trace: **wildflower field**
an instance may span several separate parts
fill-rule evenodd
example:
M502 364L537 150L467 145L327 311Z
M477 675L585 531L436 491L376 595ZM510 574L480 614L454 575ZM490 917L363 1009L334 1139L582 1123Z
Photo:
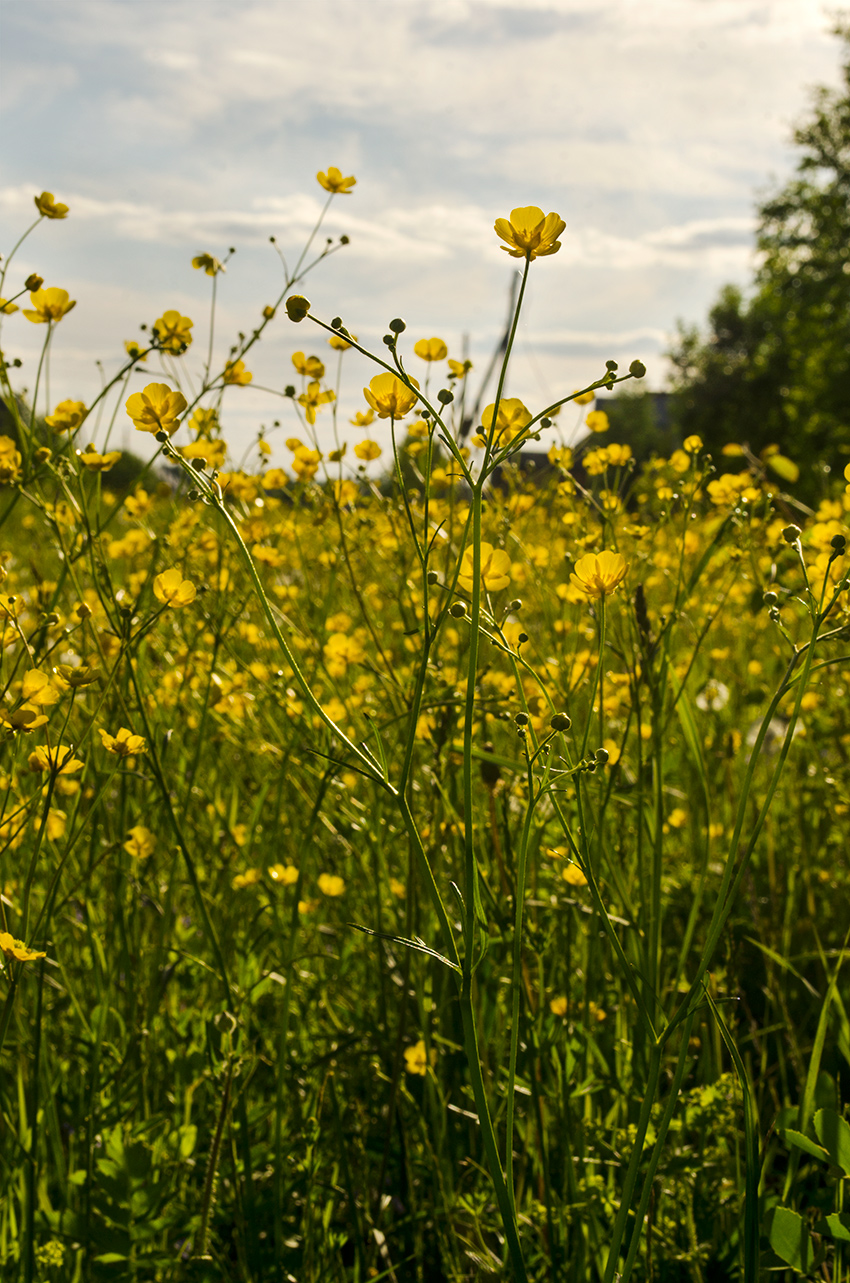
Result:
M847 534L850 484L821 476L822 493L796 497L814 463L737 445L712 455L695 435L638 468L628 445L608 444L596 393L645 374L610 363L554 405L530 409L504 389L526 282L558 248L563 220L530 206L494 223L521 281L490 404L474 415L470 362L395 318L375 352L356 340L357 318L316 316L302 291L307 273L336 249L315 235L249 333L217 364L212 333L168 307L126 347L126 359L92 404L46 393L46 369L74 300L57 284L16 279L14 250L1 266L3 432L0 436L0 892L0 1279L26 1283L179 1280L441 1283L488 1278L583 1283L847 1276L850 1029L845 1001L850 815ZM272 325L290 328L292 363L280 372L282 467L262 431L241 465L227 452L228 405L251 380L251 351ZM157 454L125 479L108 434L132 423ZM15 356L18 326L43 325L45 350L23 396ZM29 233L59 235L69 209L45 191ZM375 373L362 392L344 379L352 347L373 358ZM350 195L355 181L334 168L317 175L330 200ZM561 437L531 473L522 450L560 427ZM191 264L209 277L212 303L225 262L204 251Z

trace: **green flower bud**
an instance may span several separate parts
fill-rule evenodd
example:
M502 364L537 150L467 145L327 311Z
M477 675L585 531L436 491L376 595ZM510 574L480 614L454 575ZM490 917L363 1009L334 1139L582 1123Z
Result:
M557 732L565 732L569 730L571 726L571 718L565 713L556 713L552 718L550 722L551 728Z
M295 294L289 297L285 303L286 312L290 320L297 323L301 322L306 317L310 310L311 305L309 301L303 296Z

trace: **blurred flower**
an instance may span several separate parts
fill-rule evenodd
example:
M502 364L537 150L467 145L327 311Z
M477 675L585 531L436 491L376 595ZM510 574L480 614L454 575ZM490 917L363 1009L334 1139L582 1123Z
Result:
M231 884L233 889L242 889L254 885L262 879L262 871L258 868L251 868L240 874L234 876Z
M416 1044L404 1050L406 1072L410 1074L425 1076L428 1068L428 1054L424 1040L419 1040ZM433 1051L431 1057L432 1063L436 1062L436 1055Z
M382 449L377 442L367 439L354 446L354 453L360 460L369 461L379 458L382 453Z
M350 194L350 190L356 183L356 178L352 176L344 177L338 168L331 166L326 173L319 171L316 176L319 183L326 191L335 194Z
M284 865L280 863L276 863L268 868L268 874L272 881L284 886L291 885L297 882L299 874L298 869L292 865Z
M473 368L472 362L468 360L460 362L449 358L448 363L450 376L459 380L465 377L468 372Z
M15 939L9 932L4 931L0 933L0 949L8 960L23 962L36 960L47 956L44 952L35 951L27 947L25 943Z
M173 355L180 355L192 342L191 330L193 325L192 319L180 315L178 311L172 309L165 312L152 326L152 332L162 348Z
M13 314L19 310L18 305L13 302L8 302L5 298L0 298L0 313L9 315Z
M345 890L345 882L340 876L323 873L318 876L317 883L318 887L322 894L329 897L337 897L342 895Z
M331 390L322 391L318 380L313 380L308 384L307 391L299 396L298 401L305 411L305 418L310 425L315 424L317 412L322 405L335 401L335 393Z
M122 758L147 752L147 748L145 738L123 727L113 736L103 729L98 727L102 743L107 752Z
M147 361L147 353L145 353L142 345L136 340L126 340L124 344L125 351L130 358L134 360L145 362Z
M3 434L0 438L0 484L10 484L19 478L22 459L21 453L17 450L15 440Z
M501 246L511 257L526 258L532 262L536 257L551 255L560 249L558 238L565 229L566 223L555 212L545 216L540 208L532 206L518 208L511 211L510 219L498 218L494 225L497 235L508 244Z
M253 376L252 372L247 370L242 360L226 362L223 377L224 384L245 386L251 383Z
M414 346L414 353L422 359L428 362L440 361L447 358L448 351L447 346L443 340L436 337L428 339L420 339Z
M369 387L362 390L368 403L380 418L402 419L413 407L418 399L415 392L389 371L372 378ZM419 388L418 380L409 379L414 388Z
M208 253L202 253L192 258L192 267L196 269L203 269L206 275L213 277L220 273L226 272L226 267L219 259Z
M365 412L357 412L353 418L349 420L352 425L358 427L368 427L375 420L375 415L374 410L370 409Z
M510 581L511 561L509 555L503 550L494 548L489 542L481 542L481 579L483 587L488 591L497 591L507 586ZM473 583L473 549L470 545L464 552L457 584L468 593L472 593Z
M72 756L74 751L71 747L62 745L52 747L39 746L29 755L28 760L29 769L34 773L52 771L60 775L67 775L72 774L82 769L84 762Z
M23 309L23 315L33 323L43 323L58 322L71 310L76 306L76 301L70 299L67 291L56 287L45 288L30 292L30 300L32 304L32 309Z
M498 446L504 446L516 438L528 424L533 416L521 400L517 398L504 398L499 402L498 413L495 417L494 443ZM491 403L484 410L481 417L482 423L482 433L475 440L476 444L485 444L487 438L494 428L495 403Z
M184 580L179 569L173 567L155 577L153 584L153 591L156 598L161 602L171 607L177 608L187 605L195 599L196 593L195 585L190 580Z
M93 445L89 445L85 450L76 452L80 462L87 470L97 473L108 472L121 457L121 451L114 451L101 455Z
M590 412L586 415L585 424L590 431L597 433L602 433L608 431L609 427L609 419L606 412L599 410L595 410Z
M124 844L124 850L132 857L138 859L146 859L154 852L156 843L154 836L150 830L142 825L136 825L129 830L127 839Z
M170 435L180 426L179 417L187 407L186 399L181 392L173 390L167 385L160 383L153 383L147 385L141 393L134 393L127 400L125 404L126 411L138 430L153 433L164 431Z
M562 870L562 878L569 886L576 887L586 886L588 883L588 879L576 863L568 863Z
M598 554L588 554L578 560L575 567L575 571L571 576L571 584L587 596L593 598L600 598L612 594L624 579L627 572L627 563L621 554L606 550Z
M334 334L328 340L329 345L335 350L341 352L347 350L351 347L351 342L347 341L342 335ZM353 341L357 342L357 335L349 335Z
M69 212L69 206L56 202L53 193L45 191L34 197L34 203L40 215L52 220L57 220L66 218Z
M557 1017L562 1017L566 1015L568 1008L568 999L564 996L557 996L550 1001L550 1011Z
M580 394L574 394L573 399L574 404L582 406L591 403L595 400L596 394L593 390L589 390Z
M730 692L728 687L723 683L712 678L696 696L695 701L696 707L703 711L718 711L724 708L729 700Z
M703 441L698 435L694 434L687 437L683 443L683 449L690 454L698 454L703 448Z
M316 380L323 378L325 371L325 367L318 357L314 356L306 357L304 353L299 351L292 355L292 363L298 373L305 377Z

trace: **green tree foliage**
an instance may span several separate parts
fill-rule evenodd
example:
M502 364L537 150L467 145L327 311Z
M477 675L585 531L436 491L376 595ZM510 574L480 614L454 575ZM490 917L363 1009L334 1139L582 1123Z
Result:
M834 30L843 43L842 83L838 90L816 89L809 117L792 135L801 152L794 178L758 208L758 265L751 297L747 298L734 286L725 287L709 315L708 334L681 325L671 356L674 365L675 419L682 435L697 432L710 448L741 441L757 453L772 443L804 465L814 460L842 469L850 452L850 20L842 20Z

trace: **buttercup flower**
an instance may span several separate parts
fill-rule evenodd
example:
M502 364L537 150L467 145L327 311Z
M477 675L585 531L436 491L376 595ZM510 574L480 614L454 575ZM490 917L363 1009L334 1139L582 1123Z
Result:
M152 332L164 350L174 355L180 355L192 342L191 330L194 322L189 318L181 316L179 312L173 309L165 312L153 325Z
M215 257L208 253L203 253L192 258L192 267L196 269L203 269L206 275L213 277L220 273L224 273L226 269L225 265Z
M425 1076L428 1068L428 1056L424 1040L419 1040L416 1044L404 1050L406 1072L410 1074ZM432 1051L431 1058L432 1065L436 1060L436 1054Z
M147 356L141 344L136 340L126 340L124 344L125 351L131 359L141 361L147 361Z
M590 598L599 598L612 594L624 579L628 568L624 557L621 554L606 550L598 554L588 554L578 560L571 578L572 585Z
M494 225L497 235L508 244L501 247L513 257L526 258L532 262L536 257L552 255L560 249L558 238L565 229L566 224L557 214L551 213L545 216L540 208L532 206L511 210L510 220L503 218L497 219Z
M335 350L341 352L347 350L351 347L351 343L345 339L342 335L334 334L328 340L329 345ZM351 339L357 342L357 336L352 334Z
M440 361L447 358L448 350L444 341L436 337L428 339L421 339L414 346L414 353L422 359L428 362Z
M66 218L69 212L69 206L55 201L53 193L45 191L39 196L34 197L34 203L40 215L52 220L57 220Z
M482 427L485 434L489 434L495 423L495 439L497 445L502 446L513 440L531 420L531 414L519 398L504 398L499 403L498 415L494 419L495 403L488 405L482 413ZM475 441L476 444L485 444L484 438L479 434Z
M99 727L99 732L104 748L110 753L119 757L127 757L146 752L146 741L144 737L133 733L126 728L121 727L114 736Z
M550 1009L553 1015L557 1017L561 1017L566 1015L568 1008L568 999L564 996L556 996L550 1002Z
M272 881L284 886L296 883L299 875L297 867L290 865L284 865L280 863L276 863L268 868L267 872Z
M131 828L128 832L128 837L123 845L125 850L132 857L138 859L146 859L152 854L155 848L155 838L151 831L141 824Z
M356 178L352 176L344 177L338 168L331 166L326 173L319 171L316 176L319 183L326 191L336 194L350 194L350 190L356 183Z
M569 886L580 887L587 885L588 881L585 875L577 864L571 862L564 866L562 870L562 878Z
M43 323L58 322L76 305L76 301L70 299L67 291L56 287L45 288L30 292L31 309L23 309L23 315L33 323Z
M362 390L368 403L380 418L402 419L413 407L417 400L416 394L392 373L386 372L372 378L369 387ZM410 379L410 383L418 390L419 385L416 379Z
M507 586L510 581L511 560L507 552L501 549L495 549L489 542L481 542L481 578L483 587L488 591L497 591ZM457 584L465 591L471 594L473 586L473 549L470 545L464 552Z
M317 356L307 356L301 351L293 353L291 358L293 366L299 374L310 379L317 380L323 378L325 371L325 366Z
M460 380L473 368L472 362L468 359L461 362L449 358L448 362L450 377Z
M252 380L253 374L245 368L244 362L241 359L234 362L230 361L226 362L225 369L223 375L223 382L228 385L232 385L247 386Z
M40 773L55 770L58 775L67 775L75 773L83 767L84 763L74 757L72 748L64 745L60 745L53 747L39 746L29 755L28 760L29 769L35 773Z
M0 484L10 484L19 478L22 457L16 446L15 441L9 436L0 436Z
M18 305L3 298L0 298L0 313L10 315L18 311L19 309Z
M83 451L77 451L77 456L81 464L89 471L97 473L108 472L121 457L121 451L114 451L101 455L92 444Z
M365 428L372 424L375 418L374 410L370 409L365 412L357 412L353 418L348 421L354 426Z
M305 418L309 424L315 424L318 407L335 401L335 394L332 390L322 391L320 384L317 380L313 380L309 384L306 392L300 395L298 399L299 403L305 410Z
M153 433L164 431L171 435L180 426L179 417L187 407L187 401L181 392L173 390L167 385L159 383L153 383L147 385L141 393L134 393L126 400L125 407L137 430Z
M340 876L323 873L318 876L317 882L319 890L326 896L331 897L337 897L342 895L345 890L345 882Z
M285 306L289 319L297 323L303 320L309 312L311 304L304 296L298 295L292 295L285 301Z
M154 594L159 601L171 607L177 608L187 605L195 599L196 593L195 585L190 580L184 580L181 571L176 568L172 568L155 577L153 584Z
M35 960L46 957L45 953L29 949L23 941L16 940L9 932L0 932L0 949L7 959L23 962Z
M606 432L609 428L609 422L608 415L603 411L599 410L595 410L588 413L585 420L585 424L589 430L595 433L601 433Z
M367 439L354 446L354 453L360 460L369 461L379 458L382 452L381 448L376 441Z

